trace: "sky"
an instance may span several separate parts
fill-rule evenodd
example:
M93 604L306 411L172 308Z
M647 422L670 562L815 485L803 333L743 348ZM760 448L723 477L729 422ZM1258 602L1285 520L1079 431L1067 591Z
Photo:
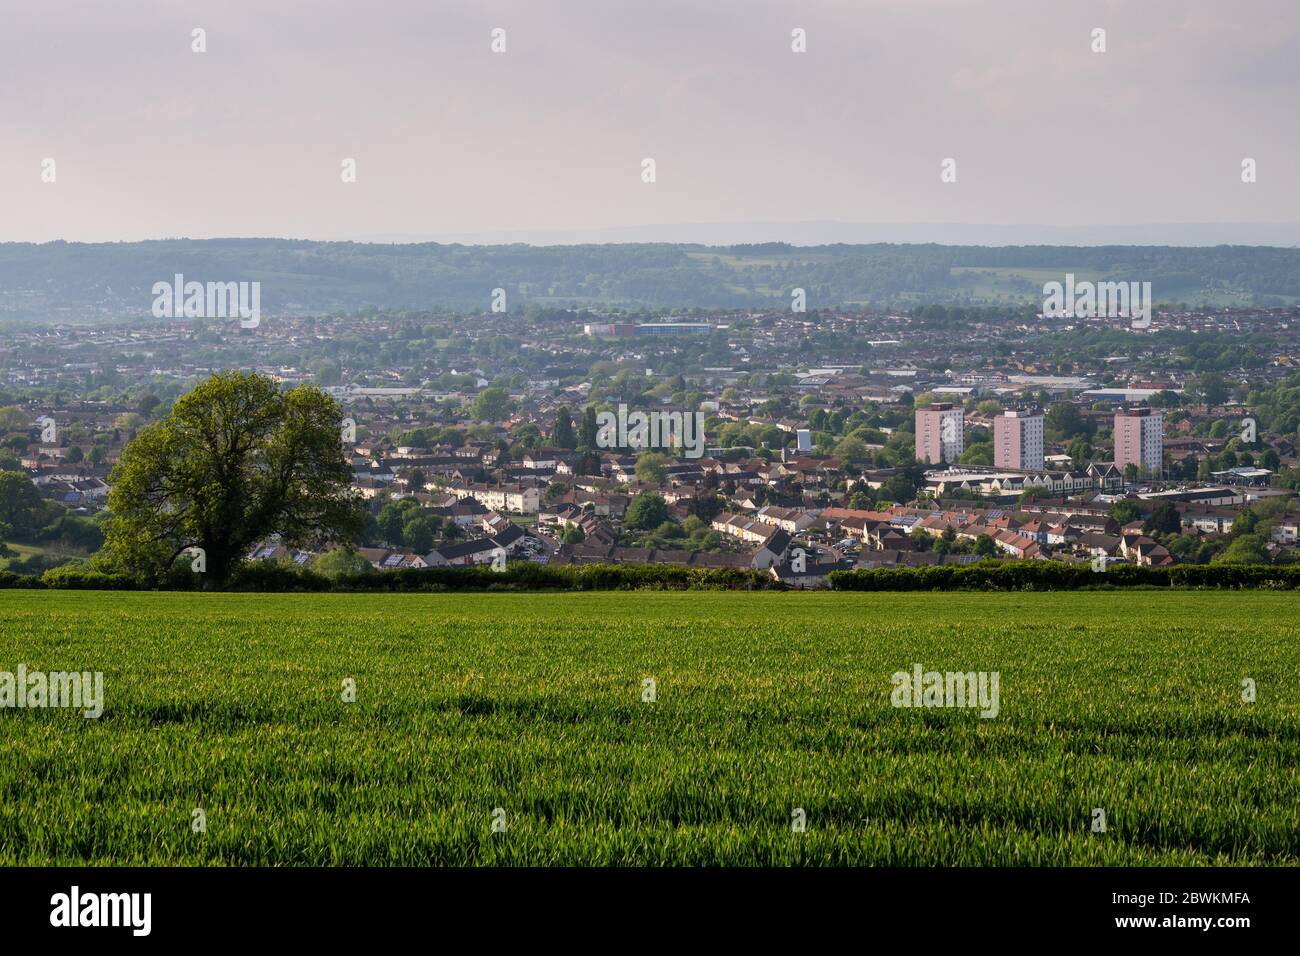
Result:
M1300 241L1300 4L1293 0L593 0L260 0L0 0L0 241L110 241L173 237L274 236L311 239L483 241L660 240L851 241L859 234L921 242L941 224L1005 228L964 232L1014 243L1040 237L1139 235L1113 228L1155 223L1176 238L1179 224L1233 224L1230 241ZM1257 182L1241 182L1245 158L1255 160ZM795 29L806 31L806 53L791 50ZM492 52L493 29L505 30L505 52ZM956 182L941 180L945 159L955 159ZM193 52L193 30L205 30L206 52ZM347 159L356 160L356 182L342 181ZM1105 29L1106 51L1094 52L1096 28ZM646 158L654 159L654 182L643 181Z

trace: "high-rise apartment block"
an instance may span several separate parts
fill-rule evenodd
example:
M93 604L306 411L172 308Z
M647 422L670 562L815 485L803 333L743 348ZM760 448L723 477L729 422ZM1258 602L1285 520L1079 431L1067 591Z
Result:
M948 403L937 403L915 410L916 455L919 460L928 464L955 463L964 451L964 410L961 406Z
M1144 469L1159 476L1163 463L1163 417L1160 411L1148 408L1122 409L1115 414L1114 429L1115 466L1122 471L1129 463Z
M1022 470L1038 470L1044 468L1044 417L1041 412L1009 410L994 419L994 463L995 467Z

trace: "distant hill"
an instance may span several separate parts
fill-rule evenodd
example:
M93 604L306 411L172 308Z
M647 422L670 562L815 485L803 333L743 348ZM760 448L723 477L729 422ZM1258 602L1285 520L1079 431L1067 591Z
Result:
M834 220L808 220L804 221L693 222L559 229L507 229L479 232L422 232L318 237L382 243L436 242L481 245L523 243L533 245L568 245L618 243L658 243L727 246L778 241L800 246L843 244L858 245L884 243L995 246L1020 245L1087 246L1114 245L1170 245L1182 247L1232 245L1300 247L1300 222L1220 222L1136 223L1104 225L1003 223L865 222Z
M494 288L505 288L510 308L526 303L669 308L783 307L795 286L806 290L809 309L858 304L889 307L935 302L954 303L1041 302L1043 283L1072 272L1080 279L1151 281L1155 301L1215 305L1284 305L1300 302L1300 249L1252 246L962 246L889 244L801 246L777 243L724 246L658 243L533 246L523 245L372 244L271 239L219 239L105 243L0 243L0 318L89 321L149 315L154 282L171 280L176 272L198 282L260 280L263 312L321 313L374 307L487 309Z

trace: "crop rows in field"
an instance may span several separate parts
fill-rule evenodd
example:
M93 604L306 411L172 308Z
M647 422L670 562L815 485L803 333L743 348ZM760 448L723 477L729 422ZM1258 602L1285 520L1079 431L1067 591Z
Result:
M1263 593L846 594L626 593L431 595L273 595L11 592L0 595L0 669L98 670L104 673L104 713L89 720L70 710L0 709L0 864L1101 864L1294 863L1300 858L1300 748L1294 596ZM973 708L891 707L892 674L923 669L999 675L998 716L985 719Z

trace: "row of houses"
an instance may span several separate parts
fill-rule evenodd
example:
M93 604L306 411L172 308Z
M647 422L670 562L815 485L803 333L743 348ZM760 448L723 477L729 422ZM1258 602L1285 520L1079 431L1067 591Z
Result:
M33 483L43 497L60 503L75 509L79 508L98 509L106 503L110 485L101 477L84 477L66 473L46 473L32 478Z
M1018 497L1028 491L1046 492L1057 496L1068 496L1096 490L1111 490L1123 487L1123 474L1112 462L1093 462L1085 470L1076 472L1060 470L1011 471L969 466L929 470L925 474L925 486L934 497L943 497L959 491L990 498Z
M424 555L402 549L362 547L354 550L375 568L383 570L434 567L462 567L490 563L500 555L512 557L522 554L537 555L544 551L539 541L502 514L481 509L469 522L457 522L470 530L475 536L462 541L448 542ZM288 548L276 541L262 543L249 554L250 559L291 561L301 565L308 564L316 553Z

